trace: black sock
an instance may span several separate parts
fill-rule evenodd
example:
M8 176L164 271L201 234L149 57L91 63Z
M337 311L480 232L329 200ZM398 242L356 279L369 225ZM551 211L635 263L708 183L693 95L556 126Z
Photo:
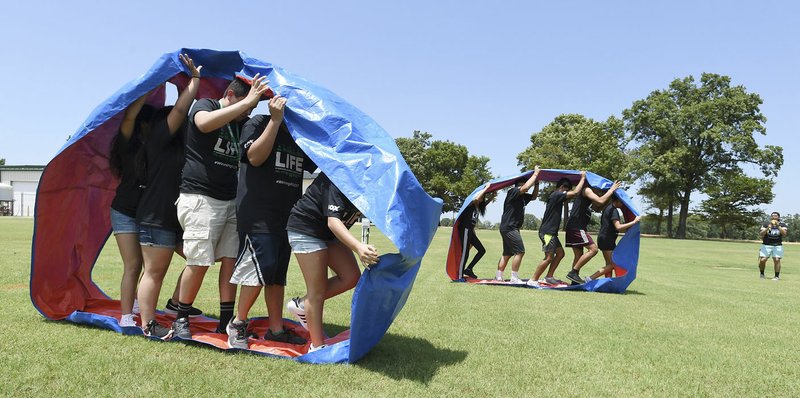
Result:
M220 319L219 317L220 325L220 330L225 330L225 328L233 317L233 313L234 309L235 301L231 301L227 302L220 302Z
M176 317L176 319L184 318L188 319L191 308L193 303L184 303L179 301L178 304L178 309Z
M778 278L780 274L780 272L775 272L775 277Z

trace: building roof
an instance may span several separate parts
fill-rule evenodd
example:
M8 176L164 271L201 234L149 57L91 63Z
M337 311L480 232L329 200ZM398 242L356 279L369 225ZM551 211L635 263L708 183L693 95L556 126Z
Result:
M0 165L0 171L43 171L46 166L40 165Z

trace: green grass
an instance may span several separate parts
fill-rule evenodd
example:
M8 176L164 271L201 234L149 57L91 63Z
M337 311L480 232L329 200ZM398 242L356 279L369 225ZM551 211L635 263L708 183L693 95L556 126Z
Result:
M62 322L46 321L30 304L28 288L32 220L0 217L0 322L1 396L191 396L195 395L366 396L791 396L800 395L800 345L795 333L800 322L797 307L800 297L800 274L793 269L800 256L800 246L786 246L783 281L758 280L756 269L757 243L746 243L643 239L638 277L625 294L543 291L450 283L442 269L451 229L441 228L425 258L411 297L384 339L358 364L318 366L245 354L233 354L177 343L160 343ZM111 296L118 296L121 265L113 238L103 251L94 272L94 280ZM326 329L330 335L348 327L350 293L326 304ZM497 231L478 231L489 253L475 269L479 276L492 276L501 246ZM210 274L196 304L210 313L216 313L216 275ZM523 263L522 274L528 277L539 257L536 235L523 231L530 253ZM287 297L304 292L299 271L294 261L290 267ZM160 302L168 296L182 264L174 261ZM373 240L379 248L388 248L387 240L375 232ZM257 303L253 316L265 313L264 302ZM596 257L586 270L601 266L601 259ZM563 265L556 276L567 273Z

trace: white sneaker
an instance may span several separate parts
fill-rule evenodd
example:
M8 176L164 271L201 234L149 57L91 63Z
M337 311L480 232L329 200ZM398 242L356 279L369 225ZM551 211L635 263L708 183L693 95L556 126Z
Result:
M140 314L140 311L138 299L134 299L133 305L132 308L132 313L135 314Z
M513 284L524 284L525 282L519 278L517 277L512 276L510 280L510 283Z
M134 315L132 314L123 314L120 319L119 324L121 327L136 327L137 325L134 319Z
M586 276L584 279L585 283L587 283L593 280L594 280L594 279L590 277L592 276Z
M504 277L502 272L497 272L495 277L494 280L497 281L503 282L504 281Z
M308 353L310 353L324 348L328 346L325 344L319 345L321 346L316 347L312 344L310 344L308 351Z
M304 308L304 301L299 297L294 297L286 303L287 310L295 316L301 325L304 329L308 330L306 318L306 314Z
M774 281L778 281L781 279L777 276L776 275L775 277L771 279Z
M535 280L531 278L526 283L527 286L536 287L540 287L539 281Z

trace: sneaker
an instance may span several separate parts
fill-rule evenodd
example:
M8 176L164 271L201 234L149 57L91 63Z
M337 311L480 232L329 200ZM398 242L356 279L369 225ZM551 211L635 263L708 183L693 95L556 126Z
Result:
M524 284L525 282L521 279L517 277L512 276L509 282L509 283L514 284Z
M464 268L463 275L467 276L471 278L478 279L477 275L469 268L465 269Z
M158 338L162 340L169 340L172 336L174 332L170 329L166 328L162 326L154 320L150 320L147 324L143 331L144 336Z
M563 284L563 281L558 280L553 277L546 277L545 279L546 283L553 285L556 285Z
M771 279L774 281L779 281L780 279L780 277L776 276L775 277Z
M180 318L172 323L172 328L173 336L182 339L190 340L192 336L189 326L189 320L186 318Z
M588 276L584 278L584 282L587 283L588 283L594 279L589 276Z
M540 282L531 278L526 283L527 286L536 287L540 287Z
M502 272L500 272L498 271L494 279L495 281L504 282L504 278Z
M764 274L760 274L760 279L766 279Z
M178 310L178 306L174 304L169 298L165 306L164 312L173 315L177 315ZM192 306L189 312L189 317L197 317L203 315L203 311L199 309Z
M133 314L123 314L119 322L119 326L122 327L135 327L137 326L135 321L134 318Z
M308 352L309 353L322 349L327 347L327 345L325 344L319 345L321 346L315 347L312 343L309 347Z
M140 314L140 310L139 306L138 299L134 299L133 305L132 308L132 313L135 314Z
M305 345L307 341L303 338L291 330L285 328L282 332L275 334L269 328L264 336L264 340L266 340L297 345Z
M580 277L577 271L573 270L566 275L567 279L577 284L583 284L584 280Z
M227 340L229 348L245 349L249 348L248 344L247 335L247 321L241 321L235 322L233 319L226 327L228 338Z
M308 329L306 318L306 314L304 308L304 304L300 297L293 297L286 305L288 311L294 315L300 323L303 328Z

